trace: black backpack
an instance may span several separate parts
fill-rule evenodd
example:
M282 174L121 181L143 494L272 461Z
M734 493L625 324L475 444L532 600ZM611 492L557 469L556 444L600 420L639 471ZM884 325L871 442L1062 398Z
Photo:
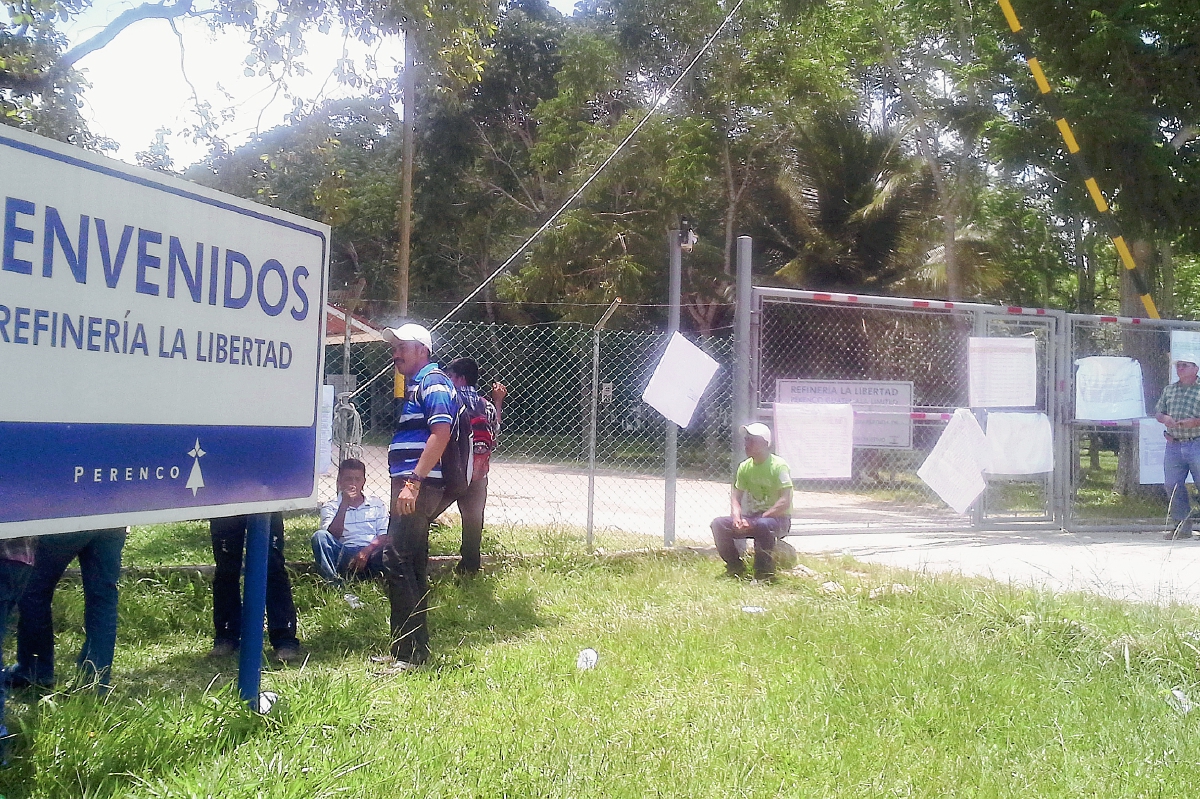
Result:
M455 392L454 399L456 409L451 428L451 438L441 456L441 469L443 480L443 502L447 504L456 501L464 495L472 480L473 464L473 440L471 419L463 403ZM452 384L450 379L441 369L432 369L426 376L438 374ZM423 403L424 379L417 389L417 400Z

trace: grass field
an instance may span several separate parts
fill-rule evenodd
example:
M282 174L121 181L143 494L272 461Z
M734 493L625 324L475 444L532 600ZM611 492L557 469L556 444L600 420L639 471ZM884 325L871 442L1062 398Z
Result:
M784 576L774 585L725 580L717 562L681 552L600 560L547 533L544 557L517 559L475 581L439 580L432 615L434 661L419 672L384 678L370 659L386 647L386 600L376 584L356 588L368 605L357 612L307 574L294 577L302 637L312 656L305 666L265 672L263 685L283 698L266 718L245 711L231 689L236 662L208 660L210 596L206 579L176 574L123 581L115 692L102 702L86 691L15 696L9 722L19 733L13 766L0 772L0 792L10 797L184 797L739 796L1185 796L1199 780L1200 711L1183 716L1163 699L1172 687L1200 699L1200 615L1192 608L1125 605L1085 596L1057 596L980 581L908 575L842 560L805 559L815 576ZM126 560L133 565L208 561L202 524L135 530ZM56 599L60 658L69 659L79 645L83 603L77 583L67 582ZM299 559L310 520L289 519L289 558ZM577 671L576 656L586 646L600 652L595 670Z

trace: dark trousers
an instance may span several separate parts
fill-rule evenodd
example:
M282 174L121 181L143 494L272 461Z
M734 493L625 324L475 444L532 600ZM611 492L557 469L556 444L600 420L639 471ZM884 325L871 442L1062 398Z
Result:
M8 626L8 620L24 592L28 579L32 572L32 567L26 563L0 558L0 668L3 668L2 652ZM7 679L0 675L0 739L5 738L8 733L4 723L5 701L7 693ZM4 742L0 740L0 760L2 762Z
M79 559L85 604L84 615L85 640L76 662L83 679L96 682L101 688L107 687L114 655L118 613L118 581L120 574L121 554L126 538L126 527L44 536L38 538L35 553L35 563L19 605L17 660L12 676L17 682L48 686L54 685L54 634L52 616L53 594L66 568L75 557Z
M210 530L216 567L213 580L213 614L215 642L227 642L237 647L241 640L241 598L240 581L248 516L235 516L210 520ZM284 525L282 513L272 513L270 517L270 540L267 559L266 607L268 634L272 647L298 646L297 629L297 617L284 558Z
M475 573L481 570L481 543L484 524L484 516L487 499L488 479L486 474L471 481L465 493L456 501L461 518L462 534L460 549L460 561L456 568L459 573ZM431 518L436 518L448 508L451 503L443 501Z
M790 526L790 520L755 516L744 517L751 525L741 530L735 529L733 517L716 517L711 524L715 545L730 574L743 574L744 565L734 539L754 539L754 573L756 577L768 577L774 574L774 564L773 553L777 537L786 534Z
M427 619L429 589L428 574L429 531L432 520L437 516L442 501L443 488L422 482L413 513L401 516L392 513L388 527L389 540L383 551L383 567L387 582L390 607L391 653L396 659L416 663L424 662L430 652ZM398 488L393 491L392 508Z

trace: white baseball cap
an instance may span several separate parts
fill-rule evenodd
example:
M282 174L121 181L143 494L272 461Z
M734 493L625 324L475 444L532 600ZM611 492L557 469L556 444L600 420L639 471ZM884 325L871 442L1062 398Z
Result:
M769 446L772 441L772 436L770 428L766 425L762 423L751 423L742 427L743 432L748 435L763 439Z
M397 328L385 328L382 335L391 343L398 341L415 341L424 345L428 352L432 354L432 340L430 331L422 325L411 323L406 323Z

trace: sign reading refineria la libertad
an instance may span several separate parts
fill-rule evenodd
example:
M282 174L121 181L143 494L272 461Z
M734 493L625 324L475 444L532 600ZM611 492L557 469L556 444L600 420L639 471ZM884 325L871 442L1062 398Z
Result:
M6 127L0 134L0 196L4 205L0 272L0 537L298 508L313 505L316 497L317 413L323 352L322 323L327 274L329 227Z

